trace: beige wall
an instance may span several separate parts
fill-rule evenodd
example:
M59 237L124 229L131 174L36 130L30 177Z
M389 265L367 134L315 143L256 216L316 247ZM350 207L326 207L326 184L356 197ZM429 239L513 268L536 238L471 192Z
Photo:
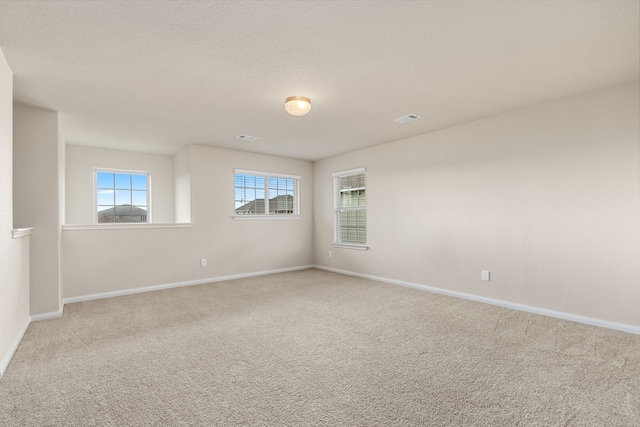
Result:
M60 128L59 116L57 112L14 103L14 226L19 227L35 227L31 236L31 298L30 302L32 315L61 312L62 308L62 294L60 278L60 227L62 223L61 210L62 199L60 177L64 159L59 154L59 147L64 145Z
M57 281L58 283L58 291L59 305L62 311L64 305L63 302L63 290L62 259L64 255L62 252L62 232L61 227L65 220L66 211L65 200L66 147L66 142L61 119L58 114L57 139L57 160L58 168L57 172L58 196L58 215L59 221L57 229L58 238L57 241L57 252L59 255L59 264Z
M28 324L29 318L29 237L12 239L13 219L13 124L12 119L13 75L0 48L0 377L3 374Z
M576 315L640 326L640 134L639 87L638 82L541 105L408 139L327 159L314 163L314 263L321 266L464 293ZM332 248L333 230L331 172L362 166L367 167L368 240L369 252ZM481 270L491 270L491 281L480 281Z
M180 223L190 223L191 215L191 146L187 146L174 155L174 190L175 212L175 222Z
M94 168L117 169L149 172L151 177L152 198L151 202L152 210L152 223L174 223L174 189L173 160L172 156L156 154L131 152L93 147L72 145L66 145L66 171L65 175L66 197L65 224L92 224L94 220Z
M174 219L191 219L190 228L70 229L62 232L62 273L65 299L141 288L293 268L311 264L566 313L640 326L637 303L640 299L640 238L640 87L637 82L521 110L405 140L361 150L314 163L304 161L201 146L188 146L173 157L161 156L171 169L169 207ZM233 170L237 168L301 175L301 219L282 221L233 221ZM367 167L368 229L369 252L333 248L332 172L359 167ZM92 199L94 160L112 156L119 162L101 167L146 170L134 161L155 156L69 145L66 162L67 223L92 223L83 219L69 221L78 201ZM16 243L13 253L2 238L3 286L12 281L19 284L22 267L12 267L25 247ZM2 202L2 225L13 226ZM11 148L2 143L2 162L11 157ZM482 269L492 271L489 283L479 280ZM16 300L23 291L18 284L8 298ZM10 334L3 329L0 345L5 346ZM200 258L208 259L208 266L200 268Z
M68 298L183 282L291 268L310 265L312 261L312 163L305 161L193 145L188 151L191 181L191 228L155 228L131 229L63 230L64 276L64 297ZM232 217L234 209L233 176L235 168L294 174L301 175L301 220L288 220L233 221ZM207 258L207 267L200 267L200 258Z

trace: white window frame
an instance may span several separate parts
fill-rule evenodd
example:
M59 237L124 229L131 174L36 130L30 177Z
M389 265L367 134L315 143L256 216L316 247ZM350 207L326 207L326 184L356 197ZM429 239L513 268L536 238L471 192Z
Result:
M350 249L363 250L367 250L369 247L366 242L367 229L366 224L366 168L363 167L332 173L333 182L334 210L334 237L333 246ZM341 238L340 227L340 213L348 210L365 212L365 243L361 243L343 242ZM343 207L340 203L340 178L351 175L358 175L362 174L364 179L365 201L364 206L352 207Z
M233 220L281 220L300 219L300 175L260 171L241 169L234 169L234 175L233 186L234 192L234 197ZM235 176L238 174L264 177L265 183L264 187L265 195L265 214L244 214L240 215L235 213ZM279 178L292 179L294 182L293 214L269 214L269 203L268 190L269 192L268 182L269 178Z
M122 169L108 168L94 167L93 172L93 223L97 225L110 227L121 226L124 224L141 225L152 223L152 192L151 173L148 171ZM99 172L119 174L140 175L146 175L147 179L147 221L143 223L126 222L116 223L98 223L98 187L97 176Z

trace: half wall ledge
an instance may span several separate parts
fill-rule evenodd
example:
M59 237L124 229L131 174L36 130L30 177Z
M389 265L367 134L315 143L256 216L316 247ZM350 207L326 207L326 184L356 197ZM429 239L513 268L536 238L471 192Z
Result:
M126 229L147 229L170 228L188 228L192 227L192 223L117 223L113 224L62 224L62 231L94 230L103 230Z
M28 227L24 228L20 228L14 229L12 231L12 236L14 239L17 238L31 235L34 228L35 227Z

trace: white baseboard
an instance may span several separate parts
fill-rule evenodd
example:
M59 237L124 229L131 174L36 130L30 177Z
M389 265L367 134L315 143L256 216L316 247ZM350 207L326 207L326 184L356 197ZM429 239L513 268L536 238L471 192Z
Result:
M198 285L223 281L280 273L303 270L314 268L313 264L302 266L264 271L217 277L203 279L158 285L103 293L92 294L81 296L64 298L62 303L67 304L93 300L121 296L180 287Z
M363 278L385 283L407 287L430 292L479 302L516 310L528 312L584 324L601 327L633 334L640 335L640 327L632 325L583 316L531 306L490 298L434 287L364 274L317 265L312 266L318 269L351 276Z
M37 321L53 319L62 317L63 313L61 310L56 312L52 312L35 315L30 316L25 323L16 337L12 345L0 364L0 379L4 375L5 371L14 355L28 328L31 323Z
M60 311L45 313L30 316L30 321L33 322L52 319L59 318L63 316L63 312L61 309Z
M3 358L0 364L0 379L3 376L7 368L19 345L27 330L30 323L29 318L27 320L17 335L7 353Z

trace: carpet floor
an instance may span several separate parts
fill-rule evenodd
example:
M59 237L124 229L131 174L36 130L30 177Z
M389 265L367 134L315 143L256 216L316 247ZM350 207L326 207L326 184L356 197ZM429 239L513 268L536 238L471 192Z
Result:
M65 305L63 318L32 323L0 383L0 426L137 426L141 425L212 426L640 426L640 336L580 324L318 270L306 270Z

